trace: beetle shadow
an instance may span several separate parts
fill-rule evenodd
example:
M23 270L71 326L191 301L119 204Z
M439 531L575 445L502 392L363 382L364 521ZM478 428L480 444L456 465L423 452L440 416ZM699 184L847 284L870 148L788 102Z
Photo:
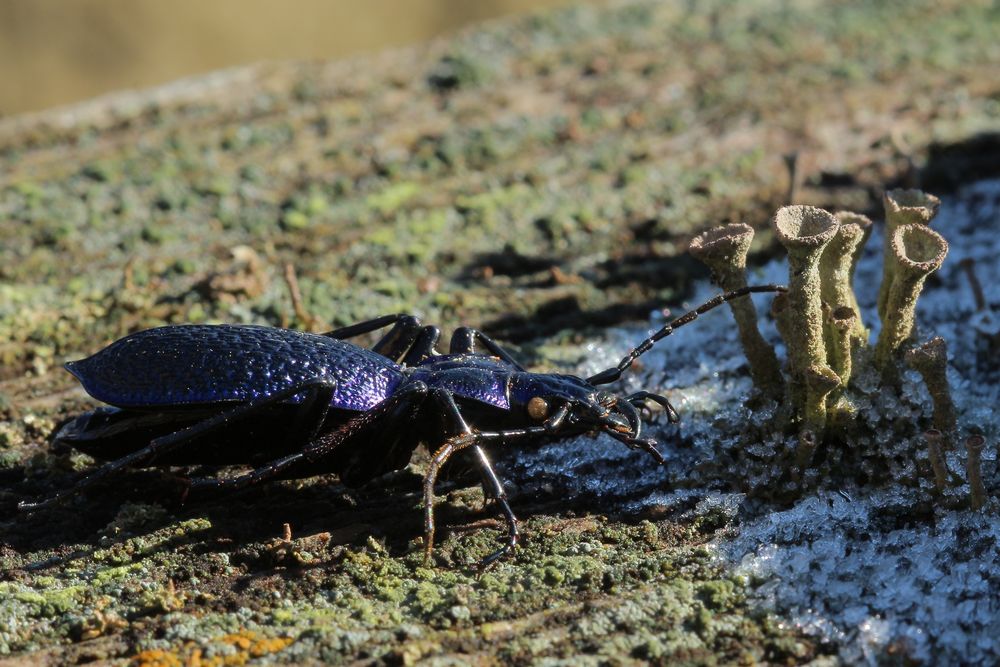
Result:
M96 486L89 494L81 494L61 504L31 512L17 510L17 502L38 500L36 488L25 491L25 466L6 469L0 477L0 486L9 489L0 508L0 515L4 519L0 526L0 550L22 554L51 553L47 557L27 563L18 569L31 571L47 569L90 557L97 551L112 548L134 537L152 532L189 517L171 516L169 511L150 511L148 520L142 521L139 532L125 531L119 535L112 525L128 510L124 506L130 503L133 512L141 502L150 510L162 493L163 481L155 471L135 471L114 480L114 484ZM168 537L156 550L170 549L186 541L182 535ZM12 484L5 484L6 478L11 479ZM61 479L55 483L69 482Z
M197 542L209 550L239 551L239 545L268 543L282 535L284 523L290 525L294 535L330 534L330 547L360 543L372 536L390 543L393 551L403 550L413 538L422 534L420 475L399 470L357 489L348 489L329 474L301 480L283 480L233 492L206 492L182 502L182 479L160 470L130 470L73 497L65 503L31 513L17 511L17 501L36 499L35 489L24 490L24 467L13 467L0 473L0 486L11 489L0 508L0 550L24 554L36 553L51 554L16 569L34 571L58 567L91 557L95 553L191 519L206 519L210 527L191 534L171 536L143 554L147 556ZM61 488L71 483L62 478L52 483Z

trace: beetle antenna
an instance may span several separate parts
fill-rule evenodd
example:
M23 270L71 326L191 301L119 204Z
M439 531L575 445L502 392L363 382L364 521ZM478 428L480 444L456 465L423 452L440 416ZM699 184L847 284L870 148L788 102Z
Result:
M587 378L587 382L593 385L607 384L618 380L637 358L653 347L655 343L671 334L677 329L695 320L701 315L714 308L733 299L745 296L751 293L772 292L787 292L787 286L769 284L744 287L715 296L696 308L672 320L629 352L616 366L605 370Z

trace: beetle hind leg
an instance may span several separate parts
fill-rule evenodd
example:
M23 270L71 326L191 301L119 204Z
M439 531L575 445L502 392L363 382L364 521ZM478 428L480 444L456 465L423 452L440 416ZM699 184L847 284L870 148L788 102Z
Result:
M194 490L199 491L206 489L214 491L235 491L273 479L289 468L301 463L305 460L305 456L301 451L276 460L271 461L249 472L238 476L225 478L203 477L193 478L188 480L186 491Z
M315 414L314 419L320 422L310 430L317 430L326 414L331 395L336 386L329 378L306 383L302 383L267 396L224 411L186 428L154 439L145 447L113 461L108 462L95 471L79 480L71 487L38 502L21 502L18 506L21 511L34 511L50 507L60 503L79 492L129 467L139 467L153 463L158 458L179 450L201 437L224 428L237 421L252 417L265 407L291 398L299 394L308 393L303 410ZM308 419L302 419L301 427L311 426Z

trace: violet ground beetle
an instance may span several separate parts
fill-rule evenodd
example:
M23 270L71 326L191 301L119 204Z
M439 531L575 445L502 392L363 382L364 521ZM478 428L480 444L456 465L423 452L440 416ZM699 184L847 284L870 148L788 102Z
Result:
M441 332L409 315L390 315L321 334L250 325L175 325L146 330L122 338L91 357L65 365L91 396L112 406L85 413L63 426L54 439L107 462L66 490L40 502L21 502L21 509L32 511L52 505L128 467L159 465L252 465L253 471L231 478L196 478L188 480L189 488L238 489L268 480L298 478L333 472L348 486L356 486L406 466L419 443L438 444L424 479L425 547L428 558L432 551L434 486L441 467L458 451L471 448L487 494L495 500L508 526L504 545L481 562L484 569L515 550L520 537L516 518L482 445L535 438L559 438L590 432L605 432L632 449L641 449L663 463L654 440L640 437L640 411L648 401L663 407L672 423L679 417L665 397L644 391L620 397L597 387L617 381L639 356L679 327L727 301L753 293L784 291L784 287L762 284L721 294L665 325L627 354L618 364L586 379L571 375L528 372L500 346L475 328L459 328L452 336L448 355L434 351ZM345 339L391 327L370 350L350 343Z

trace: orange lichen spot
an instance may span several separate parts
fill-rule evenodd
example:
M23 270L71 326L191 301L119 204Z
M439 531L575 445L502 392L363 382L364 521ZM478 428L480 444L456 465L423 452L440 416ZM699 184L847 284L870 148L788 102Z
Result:
M158 649L144 650L133 658L133 663L139 667L182 667L186 664L186 660L177 654Z
M227 667L244 665L252 659L280 652L295 641L291 637L264 637L253 631L242 630L238 632L213 638L210 643L227 644L235 648L236 652L225 655L205 657L203 647L193 642L187 642L178 651L167 651L156 649L142 651L133 658L133 664L139 667Z

